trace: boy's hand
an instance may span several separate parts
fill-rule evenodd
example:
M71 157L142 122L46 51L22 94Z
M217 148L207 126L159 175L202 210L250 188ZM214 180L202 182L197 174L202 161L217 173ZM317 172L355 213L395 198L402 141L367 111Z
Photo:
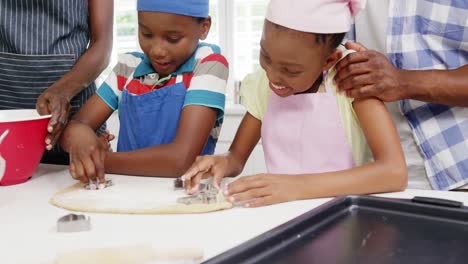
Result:
M229 201L233 202L245 202L244 207L256 207L268 205L295 200L300 198L299 193L301 182L301 177L294 175L262 174L242 177L228 185L227 189L225 190L224 194L229 197Z
M215 187L220 188L220 184L222 179L225 175L227 167L227 160L225 156L217 155L210 155L208 156L198 156L194 163L191 167L182 177L186 190L188 194L193 194L197 192L199 187L200 180L205 178L214 177L213 183Z
M46 115L51 114L52 116L49 122L48 127L48 134L45 140L46 142L46 149L50 151L58 140L68 122L68 120L71 108L70 103L70 99L64 95L62 91L52 87L50 87L41 94L37 100L36 107L37 110L40 115Z
M101 143L104 147L104 149L108 152L113 152L112 146L111 146L110 142L115 139L115 137L114 135L110 133L110 131L106 129L106 130L99 135L98 138Z
M96 181L99 183L105 183L105 170L104 163L106 155L109 151L109 147L107 139L99 139L89 127L78 126L73 129L78 129L83 130L75 133L80 135L79 140L75 140L70 143L70 172L73 178L85 183L92 181ZM103 140L107 142L105 145Z

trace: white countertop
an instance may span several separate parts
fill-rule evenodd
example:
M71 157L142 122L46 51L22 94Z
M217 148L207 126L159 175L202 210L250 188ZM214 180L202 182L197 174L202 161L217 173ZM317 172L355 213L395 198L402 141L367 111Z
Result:
M322 204L331 199L317 199L291 202L259 208L238 208L212 213L193 215L137 215L91 214L92 230L87 232L73 233L56 233L56 222L58 218L70 212L48 204L49 199L55 192L72 184L74 180L69 175L67 166L40 165L33 178L24 184L9 186L0 186L0 263L47 263L54 259L57 253L74 249L85 248L140 245L149 244L156 248L199 247L203 250L205 259L215 256ZM386 197L411 198L415 196L428 196L461 201L468 206L468 193L413 190L406 190L406 192L381 194Z

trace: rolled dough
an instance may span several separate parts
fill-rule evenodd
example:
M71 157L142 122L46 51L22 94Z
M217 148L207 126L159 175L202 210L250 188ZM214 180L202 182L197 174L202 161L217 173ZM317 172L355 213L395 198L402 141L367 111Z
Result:
M77 183L62 190L57 193L50 199L50 203L58 207L74 211L101 213L132 214L181 214L202 213L209 212L231 208L233 204L225 201L209 204L193 204L189 205L177 203L177 198L187 196L183 190L173 191L173 179L126 176L118 176L114 175L112 178L114 185L101 190L87 190L83 188L83 184Z

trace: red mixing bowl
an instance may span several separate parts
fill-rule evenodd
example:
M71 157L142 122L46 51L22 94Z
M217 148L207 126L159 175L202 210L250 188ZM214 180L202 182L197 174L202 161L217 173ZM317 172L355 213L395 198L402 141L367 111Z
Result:
M45 150L45 138L47 134L47 128L51 115L40 116L35 109L24 109L20 110L0 110L0 185L11 185L25 182L32 177L36 169Z

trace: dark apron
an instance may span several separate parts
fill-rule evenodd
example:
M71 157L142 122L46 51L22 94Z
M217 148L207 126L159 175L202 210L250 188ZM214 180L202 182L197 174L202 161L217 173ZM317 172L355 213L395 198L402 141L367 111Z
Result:
M148 147L171 143L175 137L186 94L186 86L182 81L178 83L140 95L133 95L128 92L126 88L123 89L121 103L119 107L120 130L117 151L122 152L131 151ZM210 137L205 146L201 154L213 154L215 146L215 142Z
M89 42L88 11L88 0L34 0L8 1L0 0L0 109L35 109L37 99L41 93L72 69L79 57L85 52ZM86 101L95 93L96 88L94 82L71 100L71 115L75 114ZM46 151L41 162L47 163L64 164L69 163L68 155L57 145L50 151Z

